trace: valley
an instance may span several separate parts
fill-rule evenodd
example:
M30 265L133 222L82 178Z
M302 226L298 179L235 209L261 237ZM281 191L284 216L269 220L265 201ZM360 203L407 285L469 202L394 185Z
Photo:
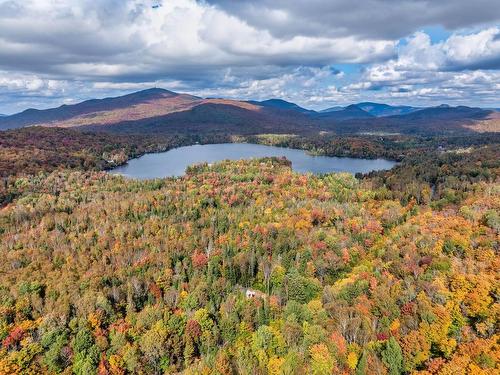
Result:
M357 374L374 373L455 374L465 367L494 375L498 350L498 271L500 192L500 132L466 127L483 117L481 110L456 108L450 114L446 108L409 110L403 122L382 108L383 117L368 116L324 122L324 115L281 101L239 104L213 98L190 109L172 106L170 93L152 107L150 102L128 106L125 99L114 99L111 109L92 101L92 113L82 107L45 112L36 125L0 131L0 252L5 260L0 266L0 373L125 373L249 374L282 373L334 373ZM140 180L105 172L113 168ZM26 113L14 121L28 126ZM353 173L326 173L339 168ZM384 168L366 167L384 161ZM373 133L359 134L367 126ZM237 160L252 155L258 159ZM173 152L178 158L164 159ZM322 169L313 166L320 159Z
M267 157L285 158L291 162L292 168L295 172L320 174L333 172L364 173L391 168L397 163L382 159L343 158L311 155L301 150L273 146L244 143L225 143L221 144L213 144L186 146L164 152L147 155L131 160L126 164L113 168L110 172L114 174L121 174L127 177L145 179L150 178L161 178L175 176L182 176L191 165L208 163L208 165L226 160L253 159Z
M73 128L82 130L126 134L182 135L191 134L213 134L248 135L271 133L315 134L322 131L330 132L334 134L357 134L367 132L418 135L471 134L478 132L499 132L498 111L463 106L453 107L444 105L426 108L400 107L374 103L361 103L319 112L304 109L295 104L278 99L262 101L248 101L224 99L202 98L186 94L181 94L162 89L153 88L118 97L88 100L80 103L44 110L29 109L17 114L0 118L0 129L6 129L35 126Z
M0 0L0 375L500 375L500 0L359 0L262 0L242 1L220 0Z

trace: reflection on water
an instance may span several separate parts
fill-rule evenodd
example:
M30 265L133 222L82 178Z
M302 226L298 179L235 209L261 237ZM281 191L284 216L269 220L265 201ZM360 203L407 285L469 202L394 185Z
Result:
M184 175L186 168L190 165L205 162L211 163L227 159L234 160L275 156L279 157L283 156L292 162L292 167L294 171L302 173L309 172L317 174L322 173L336 172L365 173L376 170L390 169L397 163L383 159L367 159L319 156L312 156L301 150L253 144L229 143L219 144L196 145L181 147L160 153L148 154L131 160L126 164L109 171L114 174L121 174L129 177L141 179L157 178Z

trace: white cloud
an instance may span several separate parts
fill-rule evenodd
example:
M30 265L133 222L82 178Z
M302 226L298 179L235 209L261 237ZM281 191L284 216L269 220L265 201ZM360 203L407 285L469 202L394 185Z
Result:
M15 69L67 78L71 76L124 80L131 76L138 77L145 76L196 75L199 70L218 69L222 66L291 65L370 62L391 56L396 42L382 39L369 41L350 36L334 37L297 35L292 38L278 38L212 6L192 0L165 0L162 7L152 8L151 3L137 0L102 2L89 1L27 0L20 2L9 0L0 0L0 65L5 69Z
M416 32L398 47L398 57L383 63L374 64L366 69L359 81L346 86L344 90L371 90L375 92L371 94L380 98L403 98L417 100L437 100L467 103L479 99L494 105L495 97L491 94L500 83L500 72L494 62L500 63L500 30L497 26L473 33L465 34L454 34L442 42L432 43L430 36L423 32ZM484 65L494 69L476 69Z
M427 79L431 77L440 81L440 75L434 73L453 71L470 67L476 67L484 63L498 62L498 66L491 66L500 69L500 28L494 27L476 33L464 35L453 35L443 42L432 44L430 36L423 32L417 32L407 39L407 44L400 46L397 58L380 64L376 64L367 70L365 78L372 83L387 82L387 83L404 81L408 82L422 78Z
M0 92L7 90L11 91L26 92L24 91L35 92L40 95L51 95L56 91L62 89L62 82L60 81L48 79L43 79L36 75L32 74L21 74L19 73L13 74L9 72L4 72L0 71Z
M452 68L456 67L461 68L471 67L475 68L479 67L488 68L500 69L500 27L492 27L473 34L463 35L453 35L443 44L442 48L446 58L446 63Z
M449 30L466 28L499 22L500 12L500 2L496 0L434 0L400 0L396 1L378 0L366 0L355 2L351 0L315 0L301 1L279 0L206 0L258 28L269 31L273 36L290 38L296 35L314 36L320 34L331 37L354 36L364 39L398 39L424 27L436 25L440 25Z
M499 86L500 50L500 29L498 25L500 1L480 0L474 4L460 0L432 2L421 0L404 0L396 4L382 0L366 0L357 6L346 0L313 0L306 2L283 0L232 1L158 0L108 0L104 1L78 0L0 0L0 112L12 112L28 106L47 107L69 101L114 95L154 86L198 95L250 99L283 98L316 108L367 99L421 101L446 100L492 103ZM437 43L425 32L412 32L429 25L441 25L449 28L475 26L474 32L457 31L445 40ZM342 64L355 64L356 70L337 71L331 66L344 68ZM401 44L396 38L414 33Z

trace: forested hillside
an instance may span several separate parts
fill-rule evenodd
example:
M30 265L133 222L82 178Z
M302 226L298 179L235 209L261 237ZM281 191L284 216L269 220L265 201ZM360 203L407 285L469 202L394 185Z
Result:
M89 100L79 103L43 110L29 109L10 116L0 117L0 130L32 126L72 128L88 131L96 131L123 134L161 135L162 136L223 133L231 135L252 135L272 132L284 134L288 133L308 135L323 131L339 134L374 134L446 135L459 134L472 135L483 132L500 132L500 116L497 111L463 106L454 107L446 106L419 108L372 103L361 103L317 112L280 99L273 99L261 101L251 101L217 98L204 98L170 91L158 88L152 88L117 97Z
M0 0L0 189L0 375L500 375L500 0L358 0L103 0Z
M267 159L192 166L185 177L138 182L100 172L60 170L35 177L19 177L13 184L21 196L0 211L0 252L4 260L0 265L0 359L0 373L153 374L183 372L189 374L498 374L498 328L500 197L498 166L483 164L486 173L467 180L465 189L459 182L445 186L456 198L441 202L430 194L427 199L400 197L378 179L359 180L348 174L313 176L293 173L285 160ZM391 182L404 177L394 172ZM468 174L455 170L454 175Z
M174 146L178 146L187 142L186 137L151 137L136 135L127 136L111 135L100 133L77 132L73 130L57 128L29 127L20 129L7 131L0 131L0 177L35 174L41 171L51 171L55 169L65 168L89 170L101 170L124 163L129 159L148 152L166 150Z

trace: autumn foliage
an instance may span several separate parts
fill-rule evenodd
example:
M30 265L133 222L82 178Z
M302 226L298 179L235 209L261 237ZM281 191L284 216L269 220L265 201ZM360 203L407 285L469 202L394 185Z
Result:
M22 187L15 199L0 210L0 340L0 373L154 374L182 372L190 374L497 374L499 369L499 273L500 189L493 161L488 179L462 179L467 187L448 179L439 198L427 200L402 194L389 194L379 178L360 180L349 174L303 175L293 173L287 161L274 158L250 161L237 161L192 167L182 178L135 181L95 171L56 170L51 173L16 178L12 186ZM383 177L395 186L402 171ZM255 297L247 298L246 289L256 291Z

